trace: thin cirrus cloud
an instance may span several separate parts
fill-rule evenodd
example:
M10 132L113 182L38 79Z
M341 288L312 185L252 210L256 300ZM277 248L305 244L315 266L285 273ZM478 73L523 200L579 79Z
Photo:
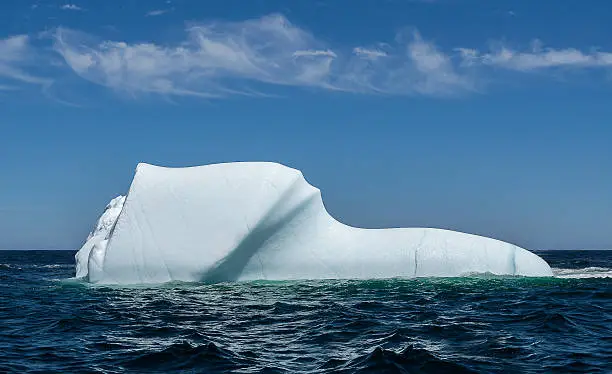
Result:
M171 9L155 9L157 10L152 10L146 13L145 16L148 17L153 17L162 15L167 13L171 11Z
M353 53L364 58L375 60L379 58L386 57L387 53L383 51L375 49L369 49L361 47L357 47L353 48Z
M26 68L35 62L29 41L28 35L16 35L4 39L0 39L0 90L6 91L19 89L23 85L47 85L51 83L51 79L42 78L27 72Z
M518 51L504 46L499 46L491 51L486 53L482 53L475 49L463 48L457 48L456 50L462 57L463 64L468 66L479 65L490 66L520 72L529 72L538 71L556 68L571 68L575 69L600 68L612 67L612 53L608 52L602 52L596 50L586 53L574 48L559 49L549 48L544 48L541 41L534 40L530 49L525 52Z
M258 84L257 91L264 89L261 85L296 86L350 92L396 94L450 94L475 89L471 76L460 72L465 69L453 63L452 58L442 52L434 45L422 39L417 32L411 34L407 43L387 47L386 51L365 47L332 49L309 32L294 25L281 15L270 15L261 18L239 22L216 22L189 27L186 31L187 37L177 45L167 46L150 43L130 43L111 41L91 43L88 36L69 29L57 29L54 49L63 56L68 66L82 78L115 90L133 94L150 93L212 97L253 93L253 84Z
M60 7L63 10L79 11L83 11L84 9L79 6L75 4L65 4Z
M350 93L396 95L451 96L484 90L486 84L499 69L521 74L564 69L608 69L612 67L612 53L593 50L587 52L572 48L545 48L540 41L534 41L529 48L522 50L514 49L502 44L495 45L484 51L466 47L459 47L445 50L424 38L416 30L397 35L394 42L338 47L325 42L308 31L293 24L282 15L273 14L264 17L238 22L210 22L187 27L184 39L172 45L142 42L100 40L91 35L67 28L58 28L53 34L53 51L58 53L69 70L81 78L119 93L135 96L149 94L169 96L190 96L213 98L241 95L267 94L275 86L288 86ZM9 82L40 83L44 80L26 72L27 52L29 48L28 36L15 36L0 40L0 84L3 90L13 86Z

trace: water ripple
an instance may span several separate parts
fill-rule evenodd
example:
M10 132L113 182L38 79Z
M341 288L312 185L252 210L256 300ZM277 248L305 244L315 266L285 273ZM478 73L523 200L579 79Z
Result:
M23 257L22 253L0 258L0 286L3 290L0 314L0 372L128 372L347 373L439 373L606 372L612 355L612 288L609 278L556 278L480 277L445 279L400 279L360 281L251 282L210 285L173 283L152 287L116 287L94 286L73 281L57 281L72 276L72 252ZM588 268L610 269L611 255L609 261L560 258L557 262L561 267L573 262L589 265L575 271L594 272Z

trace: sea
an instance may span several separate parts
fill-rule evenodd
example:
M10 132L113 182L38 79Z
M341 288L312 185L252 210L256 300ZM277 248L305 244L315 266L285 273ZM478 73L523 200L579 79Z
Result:
M555 277L543 278L504 277L482 275L463 278L439 278L271 282L267 281L216 284L172 283L151 287L115 287L91 285L74 279L74 251L0 251L0 373L436 373L612 373L612 251L537 251L554 269Z

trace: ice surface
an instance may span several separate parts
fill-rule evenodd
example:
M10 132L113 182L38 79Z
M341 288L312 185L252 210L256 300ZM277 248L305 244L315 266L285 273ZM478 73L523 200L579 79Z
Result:
M92 248L101 246L107 240L116 221L123 207L125 200L125 196L118 196L109 202L102 215L97 221L93 231L89 235L86 242L75 256L76 264L76 277L82 278L88 274L88 266L89 258Z
M173 281L206 281L210 282L263 279L272 280L346 278L360 279L399 277L456 276L477 273L489 273L503 275L552 276L551 268L543 259L525 249L497 240L448 230L425 228L364 229L347 226L337 221L325 211L319 190L308 183L299 171L276 163L247 162L220 164L183 168L166 168L139 163L125 203L121 196L111 202L83 247L76 256L78 276L95 283L140 284Z

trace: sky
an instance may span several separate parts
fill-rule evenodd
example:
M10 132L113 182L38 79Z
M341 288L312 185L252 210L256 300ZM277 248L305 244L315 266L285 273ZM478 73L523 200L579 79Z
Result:
M186 166L235 161L275 161L302 170L308 181L320 189L328 211L339 220L358 227L439 227L493 237L531 249L612 248L612 13L611 1L581 1L397 0L307 1L253 0L49 1L5 0L0 3L0 249L74 249L80 247L110 198L127 192L138 161L165 166Z

